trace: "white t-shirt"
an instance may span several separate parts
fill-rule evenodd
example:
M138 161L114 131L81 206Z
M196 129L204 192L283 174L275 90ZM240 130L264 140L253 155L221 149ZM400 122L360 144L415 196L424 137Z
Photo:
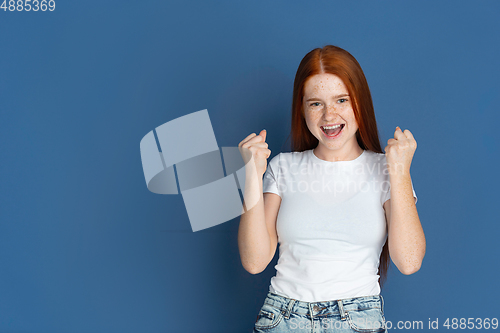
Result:
M276 274L271 280L269 291L291 298L308 302L315 302L373 295L378 295L380 291L378 270L380 254L387 237L386 222L383 203L390 198L390 184L385 155L366 150L354 160L330 162L318 158L311 150L300 152L281 153L271 159L263 178L263 192L275 193L282 198L277 220L277 230L279 246L279 259L276 267Z

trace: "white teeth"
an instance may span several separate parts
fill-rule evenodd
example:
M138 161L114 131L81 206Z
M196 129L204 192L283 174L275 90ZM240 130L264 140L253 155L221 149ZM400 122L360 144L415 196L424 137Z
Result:
M339 123L338 125L330 126L323 126L324 129L333 129L337 128L341 126Z

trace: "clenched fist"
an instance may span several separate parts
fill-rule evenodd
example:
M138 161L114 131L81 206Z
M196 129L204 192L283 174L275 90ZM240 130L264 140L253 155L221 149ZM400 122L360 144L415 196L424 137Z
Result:
M267 168L267 158L271 155L271 151L268 149L268 145L265 141L267 132L263 129L257 136L254 132L248 136L238 144L238 147L245 148L250 150L255 164L256 170L259 176L263 176ZM241 153L246 164L248 162L242 151Z
M385 148L386 158L389 174L394 176L401 175L409 175L410 168L413 156L417 146L416 141L410 131L406 129L403 133L399 127L397 127L394 134L394 138L389 139Z

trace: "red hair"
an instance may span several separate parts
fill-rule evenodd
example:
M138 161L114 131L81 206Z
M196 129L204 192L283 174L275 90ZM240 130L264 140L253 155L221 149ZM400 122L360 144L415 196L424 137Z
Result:
M349 94L353 101L353 111L359 128L355 135L359 146L364 150L368 150L378 153L383 153L379 138L373 104L368 84L360 65L350 53L341 48L331 45L327 45L322 48L313 49L303 58L297 70L294 82L292 106L291 137L291 150L299 152L316 148L319 142L317 138L312 135L308 128L304 117L303 106L304 87L309 77L317 74L328 73L338 76L346 86ZM390 261L389 256L388 242L386 240L381 253L379 263L380 287L385 281Z

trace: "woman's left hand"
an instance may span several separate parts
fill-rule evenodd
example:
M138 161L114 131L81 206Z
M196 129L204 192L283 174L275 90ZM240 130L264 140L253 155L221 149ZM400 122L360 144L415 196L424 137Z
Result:
M417 146L416 141L410 131L406 129L403 133L399 127L397 127L394 134L394 138L389 139L385 148L387 165L388 166L389 174L393 176L400 175L409 175L410 168L413 156Z

